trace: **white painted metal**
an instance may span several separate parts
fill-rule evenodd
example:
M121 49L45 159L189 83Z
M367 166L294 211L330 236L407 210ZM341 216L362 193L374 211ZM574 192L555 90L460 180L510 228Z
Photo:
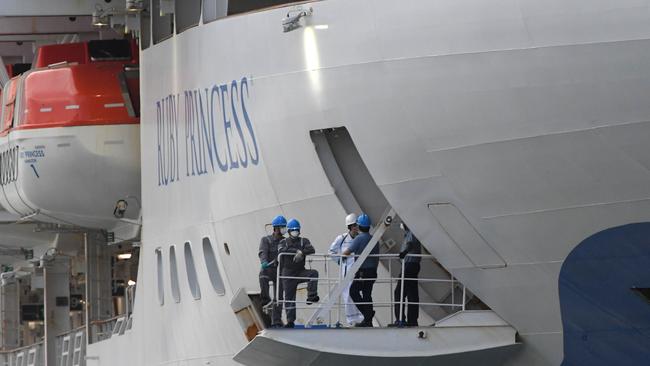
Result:
M458 313L453 316L459 318L458 325L452 325L418 328L365 329L361 328L338 330L334 329L320 330L266 330L236 355L234 359L245 365L322 365L334 364L343 365L376 364L380 365L409 364L438 364L471 365L476 364L478 357L481 365L502 365L508 354L516 348L515 330L490 311L474 312L468 317L463 313Z

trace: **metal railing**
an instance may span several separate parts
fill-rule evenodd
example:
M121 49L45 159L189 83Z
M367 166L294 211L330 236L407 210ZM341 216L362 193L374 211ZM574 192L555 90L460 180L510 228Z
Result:
M399 306L399 314L403 314L408 305L417 305L421 307L437 307L448 308L450 313L456 311L465 310L467 293L465 286L451 275L447 278L429 278L421 275L416 278L405 278L406 258L411 257L419 257L423 259L436 260L432 255L414 254L409 254L405 259L400 259L398 254L379 254L367 256L378 258L379 262L385 264L389 277L379 276L375 279L364 279L356 278L352 281L375 281L376 286L388 288L388 301L359 302L343 301L343 293L333 293L338 284L342 282L345 276L345 265L338 265L337 263L344 263L349 258L356 258L358 255L334 255L317 253L306 256L305 265L306 269L316 269L319 275L317 278L282 275L282 257L293 257L294 253L280 253L278 257L278 264L277 277L274 285L275 301L286 308L287 304L295 305L296 310L313 309L315 305L308 304L307 299L289 301L280 296L278 282L285 280L293 279L306 283L311 280L317 279L320 294L327 293L327 296L336 296L337 298L332 306L319 310L328 314L326 322L321 316L317 321L318 324L325 324L329 327L339 327L343 324L342 319L344 312L344 307L349 304L362 305L370 304L378 308L391 308L390 315L390 323L396 322L393 311L395 306ZM404 296L405 285L409 281L414 281L419 284L432 283L449 286L449 292L450 302L415 302L407 301ZM401 293L398 300L393 299L396 285L400 283ZM400 276L392 277L393 269L399 269ZM375 286L372 294L379 293L386 289L379 289ZM321 297L321 304L326 299ZM335 271L335 276L330 275Z
M55 349L57 360L57 365L74 366L85 366L86 340L86 326L77 328L58 335L56 338Z
M109 339L113 336L125 334L124 332L131 329L133 318L124 314L105 320L91 321L90 326L90 332L91 334L89 343L94 343Z
M6 351L0 351L0 366L40 366L44 365L44 342L40 341L31 345Z

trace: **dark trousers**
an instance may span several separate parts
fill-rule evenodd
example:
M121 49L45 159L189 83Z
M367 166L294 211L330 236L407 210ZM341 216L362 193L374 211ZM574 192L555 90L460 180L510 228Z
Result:
M355 275L355 279L367 279L363 281L354 280L350 288L350 296L353 300L364 317L364 323L368 324L372 324L372 320L375 314L373 305L372 292L375 281L377 277L377 268L363 269L362 267ZM370 303L368 304L359 304L361 303Z
M318 271L309 269L303 269L301 270L285 270L282 272L282 276L298 277L306 277L310 279L283 279L282 281L284 289L284 299L287 303L285 307L286 311L287 322L293 323L296 318L296 305L295 301L297 288L298 284L307 282L308 298L312 298L317 297Z
M275 299L276 295L275 288L273 288L273 293L270 295L270 282L276 284L277 278L277 267L269 267L269 268L261 270L259 274L260 290L261 300L264 305L268 304L273 297L274 303L272 307L271 319L272 325L281 325L282 303L280 302L283 298L283 290L281 281L280 280L279 299Z
M394 292L394 299L395 303L394 308L395 319L404 322L406 317L406 324L410 326L418 326L419 305L415 304L404 305L402 313L400 317L400 306L401 282L399 280ZM410 303L415 303L419 302L419 287L417 281L409 280L404 280L404 294L402 301L407 301ZM420 263L407 263L405 265L405 279L413 278L417 279L420 271ZM407 311L407 316L403 313Z

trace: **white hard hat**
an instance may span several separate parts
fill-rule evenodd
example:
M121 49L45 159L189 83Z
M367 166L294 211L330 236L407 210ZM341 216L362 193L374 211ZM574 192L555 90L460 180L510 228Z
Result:
M357 219L357 215L353 213L350 214L345 217L345 222L346 226L353 225L351 224L356 224Z

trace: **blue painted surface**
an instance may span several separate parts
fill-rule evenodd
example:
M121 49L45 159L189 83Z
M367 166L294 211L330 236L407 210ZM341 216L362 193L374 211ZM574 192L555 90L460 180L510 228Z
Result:
M563 264L559 280L559 290L562 318L564 329L564 357L563 366L606 366L617 365L646 366L650 365L650 303L633 291L633 287L650 288L650 223L637 223L609 229L589 237L574 249Z

